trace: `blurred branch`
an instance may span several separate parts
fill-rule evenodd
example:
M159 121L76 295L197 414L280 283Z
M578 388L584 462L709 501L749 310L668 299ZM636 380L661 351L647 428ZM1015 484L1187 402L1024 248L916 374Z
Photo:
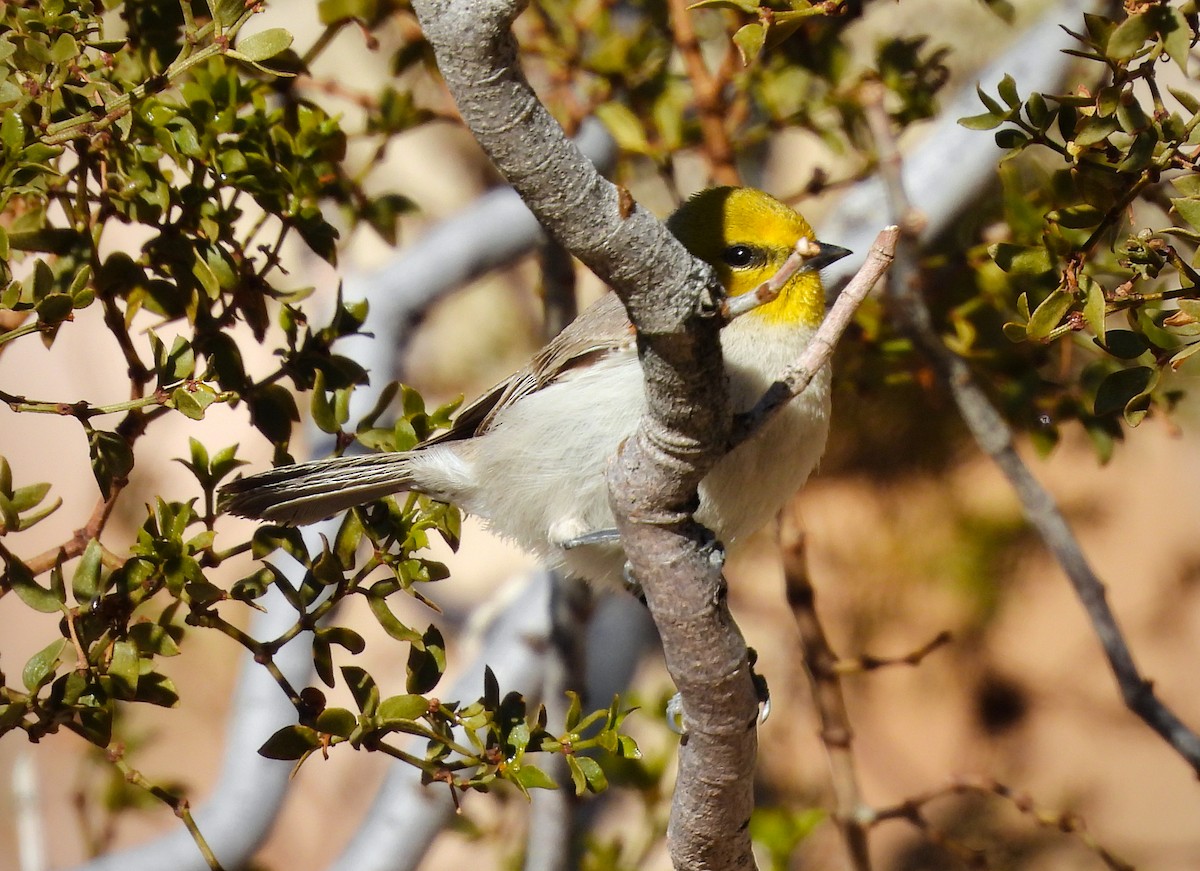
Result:
M936 330L923 296L918 261L918 221L907 197L902 171L902 161L882 99L882 86L864 88L863 103L879 157L881 175L886 188L889 207L895 220L906 229L897 250L892 282L888 286L888 303L899 330L910 337L928 358L943 385L953 397L961 415L981 449L996 463L1009 481L1021 503L1024 514L1067 575L1099 639L1126 705L1171 745L1200 774L1200 737L1156 697L1152 683L1141 675L1106 598L1106 588L1089 564L1053 497L1040 485L1016 452L1013 432L978 385L965 361L947 348Z
M360 828L340 856L331 865L329 871L415 871L436 835L452 820L457 810L451 790L433 789L423 784L421 770L402 763L393 763ZM484 668L490 667L501 687L524 694L531 705L535 704L546 673L552 626L551 621L554 575L541 570L507 591L504 603L480 631L479 650L446 694L446 698L471 699L482 697Z
M579 579L563 577L556 573L550 582L550 634L545 652L544 672L540 696L550 723L565 723L569 706L567 691L582 692L584 687L584 662L588 620L592 607L592 595L587 583ZM575 867L573 856L579 801L571 785L570 768L563 754L548 754L539 762L541 767L558 785L558 789L541 789L531 792L523 871L563 871Z
M538 249L542 280L542 293L544 313L543 326L543 337L547 342L563 330L578 314L576 291L576 276L573 258L567 250L553 240L546 240Z
M986 859L980 852L949 841L945 836L933 829L922 813L926 806L943 797L972 793L1004 799L1022 814L1030 818L1040 827L1074 835L1113 871L1135 871L1134 867L1115 856L1091 837L1082 818L1072 812L1053 812L1037 807L1031 797L991 778L959 777L946 785L908 798L898 804L876 810L870 825L893 819L907 820L933 841L956 852L963 853L968 861Z
M809 681L821 725L819 734L827 755L836 804L834 816L846 847L849 868L855 871L871 871L867 833L872 811L863 803L852 747L853 733L841 687L838 658L830 646L815 609L815 592L808 573L804 533L794 508L785 508L780 515L779 538L787 596L802 643L804 671Z
M668 0L668 12L673 40L682 60L693 90L703 141L703 152L709 164L709 171L716 184L737 186L742 183L734 162L734 153L726 126L729 110L724 94L732 68L727 60L716 75L711 72L706 64L692 23L688 0ZM726 58L730 59L736 55L731 41Z
M12 801L20 871L47 871L45 828L40 805L40 796L36 766L31 750L27 747L20 750L14 761L11 776Z
M489 271L512 262L534 250L545 239L541 225L513 189L505 187L488 192L460 212L436 224L379 270L346 276L343 293L347 300L368 300L376 338L352 337L343 340L344 352L371 371L393 371L395 356L407 348L412 331L431 307L447 295ZM599 121L587 120L573 142L601 173L610 170L616 159L615 143ZM372 407L385 378L379 384L354 391L352 415L359 416Z

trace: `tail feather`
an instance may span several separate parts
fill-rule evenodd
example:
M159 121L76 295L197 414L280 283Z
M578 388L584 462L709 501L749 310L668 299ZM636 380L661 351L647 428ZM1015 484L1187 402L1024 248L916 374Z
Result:
M238 515L293 525L304 525L333 515L343 510L394 494L410 487L412 482L408 453L385 453L362 456L334 458L281 467L234 481L220 490L224 510Z

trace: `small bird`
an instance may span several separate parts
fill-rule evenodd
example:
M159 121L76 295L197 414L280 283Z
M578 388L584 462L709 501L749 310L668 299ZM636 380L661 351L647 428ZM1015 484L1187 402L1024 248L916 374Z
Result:
M327 459L282 467L234 481L223 489L226 509L235 514L288 524L306 524L400 491L415 491L458 506L538 557L549 567L563 569L599 587L621 584L625 562L609 504L604 468L623 440L632 435L647 406L633 329L617 296L610 292L584 311L525 366L460 411L452 427L409 451ZM727 546L763 527L805 482L823 453L828 431L830 375L827 365L804 391L753 436L719 460L700 484L697 517ZM815 241L811 227L795 210L760 190L719 186L691 197L668 219L667 226L692 254L712 266L730 297L749 292L776 273L801 237ZM818 270L851 252L818 242L818 252L785 284L778 298L730 322L720 334L732 411L749 410L778 375L801 354L825 314L825 297Z

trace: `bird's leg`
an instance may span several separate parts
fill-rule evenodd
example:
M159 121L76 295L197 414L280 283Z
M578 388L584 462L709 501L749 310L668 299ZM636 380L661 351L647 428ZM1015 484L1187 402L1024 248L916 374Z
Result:
M579 547L589 545L617 543L621 540L618 530L614 528L605 528L596 530L563 540L557 545L564 550L569 550Z

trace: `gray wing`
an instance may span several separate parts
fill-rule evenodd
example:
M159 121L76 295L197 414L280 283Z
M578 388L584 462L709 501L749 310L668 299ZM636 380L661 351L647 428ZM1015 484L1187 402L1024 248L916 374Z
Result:
M426 440L420 447L474 437L487 431L500 411L512 403L546 386L571 369L585 362L616 351L632 348L635 342L635 333L619 298L611 290L586 309L570 324L532 357L528 364L467 405L459 412L450 428Z

